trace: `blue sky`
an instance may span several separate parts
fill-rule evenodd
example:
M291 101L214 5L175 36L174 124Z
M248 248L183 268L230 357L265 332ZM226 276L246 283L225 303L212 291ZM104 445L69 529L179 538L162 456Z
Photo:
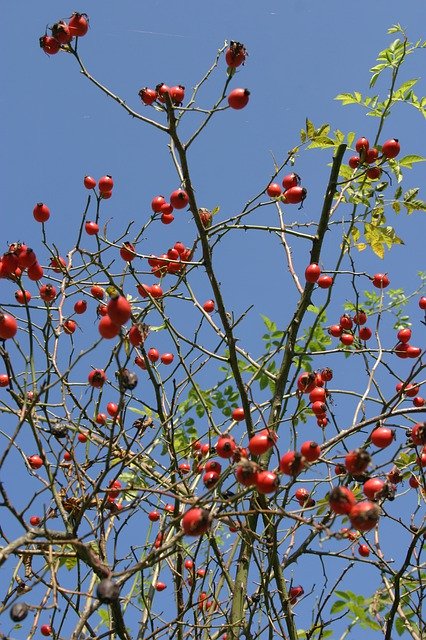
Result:
M78 8L71 2L44 0L41 4L27 1L6 4L2 9L4 24L2 39L0 117L2 136L0 166L3 252L10 241L23 240L37 248L43 263L38 224L31 217L35 202L46 201L53 213L48 228L50 240L66 255L85 205L84 175L112 174L115 181L114 197L103 205L103 217L112 219L110 226L112 237L120 235L130 219L142 224L149 214L152 196L169 193L179 186L168 152L164 135L133 120L81 76L72 57L62 53L49 59L37 46L45 27L77 10L89 13L91 27L87 36L79 41L79 51L90 72L134 108L151 117L151 109L144 109L138 98L139 88L163 82L186 85L188 93L212 62L218 48L231 39L245 42L250 56L231 84L251 89L248 108L219 114L189 155L200 206L220 207L218 219L237 213L249 197L265 188L273 171L272 153L279 162L296 143L307 116L317 125L327 122L335 129L373 137L377 123L357 107L342 107L334 95L348 91L368 92L369 71L379 51L389 44L388 27L400 21L412 41L425 36L421 31L426 21L426 5L418 0L345 3L337 1L256 1L173 2L96 0ZM246 233L231 242L226 239L216 252L225 300L237 315L253 303L256 307L244 324L250 350L257 355L262 347L262 313L276 320L286 316L296 294L281 278L283 250L256 234ZM367 251L359 258L365 272L388 271L394 288L414 289L418 286L417 271L424 269L425 214L418 212L409 217L390 215L389 220L406 244L393 249L383 262ZM298 158L295 168L309 192L303 211L289 210L294 219L315 219L321 207L331 159L328 151L313 151ZM383 138L399 137L403 154L424 154L425 120L406 105L399 106L383 133ZM157 225L143 249L144 253L162 252L178 239L191 244L194 227L181 213L171 228ZM219 93L225 77L224 62L198 99L208 107ZM408 174L404 187L421 185L420 197L425 198L425 165L420 164ZM408 62L402 79L421 76L424 68L423 52ZM303 274L309 253L294 243L295 268ZM8 301L15 288L10 282L0 281L0 304ZM256 221L263 225L274 219L271 206L256 213ZM342 313L348 290L343 282L333 312ZM332 262L339 248L331 238L322 259ZM195 285L200 297L210 298L211 293L200 278ZM422 336L417 307L412 306L416 335ZM309 565L303 566L304 576L295 576L296 582L309 581ZM348 362L340 363L346 376L354 375ZM389 346L394 338L388 322L385 335ZM183 128L192 131L196 118ZM423 80L417 94L426 93ZM185 316L176 318L184 326ZM378 83L379 91L387 85Z

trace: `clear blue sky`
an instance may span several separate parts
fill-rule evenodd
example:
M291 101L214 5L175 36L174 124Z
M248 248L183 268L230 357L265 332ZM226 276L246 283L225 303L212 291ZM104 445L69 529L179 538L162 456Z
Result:
M376 120L366 117L360 107L343 107L333 99L340 91L368 91L369 71L379 50L389 45L388 27L400 21L412 41L425 36L426 4L417 0L340 1L216 0L210 2L99 0L76 7L74 2L46 0L36 3L28 0L3 3L0 116L2 145L0 156L2 252L11 241L22 240L39 248L39 227L31 213L36 201L47 202L52 212L48 235L65 255L85 204L82 176L112 174L116 184L113 198L104 204L104 218L112 217L111 232L118 235L131 219L143 222L150 212L149 205L154 194L169 193L179 185L170 161L163 134L134 121L80 75L73 58L62 53L50 58L39 49L38 40L46 25L70 16L75 9L88 12L92 24L88 35L80 41L79 51L90 72L133 107L151 116L151 110L142 108L137 94L140 88L162 82L192 87L208 67L226 38L246 43L249 59L232 84L251 89L250 104L242 111L227 111L219 116L190 154L199 204L210 208L220 206L219 218L238 211L248 198L266 186L273 169L271 151L279 161L297 142L307 116L317 125L328 122L333 128L368 136L375 132ZM266 255L267 240L246 233L233 246L226 242L217 254L223 258L223 289L226 300L237 314L253 303L257 308L247 320L245 331L254 337L249 347L257 354L262 327L260 312L278 320L294 297L275 276L282 267L282 256L279 246ZM424 213L416 213L407 221L405 213L388 219L405 241L382 261L366 252L362 257L362 268L371 273L388 270L394 287L413 289L419 284L414 274L425 267L424 253L425 230ZM331 158L326 150L303 155L294 168L303 178L309 193L301 216L314 220L320 209ZM424 154L425 120L403 104L383 132L383 138L398 137L404 154ZM182 217L174 226L157 228L143 252L161 252L178 239L191 243L194 228ZM208 107L218 93L225 73L224 67L200 95ZM420 53L407 66L403 79L421 76L426 68ZM425 184L425 164L419 164L407 177L406 187ZM8 301L14 288L10 282L0 281L0 303ZM303 272L308 254L295 252L296 269ZM266 208L256 220L271 220L273 214ZM340 312L346 295L343 285L336 313ZM309 581L309 573L294 577L297 582ZM425 81L420 82L418 95L426 94ZM327 251L334 257L337 248L330 245ZM426 199L424 187L419 196Z

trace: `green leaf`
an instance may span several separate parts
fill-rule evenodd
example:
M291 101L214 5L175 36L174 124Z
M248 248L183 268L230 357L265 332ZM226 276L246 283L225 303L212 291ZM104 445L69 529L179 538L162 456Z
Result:
M399 165L407 168L411 169L413 164L416 163L426 161L426 158L422 156L416 155L407 155L402 158L398 161Z
M272 332L277 330L277 326L276 323L271 320L266 316L262 314L260 314L263 320L263 321L269 332Z
M341 600L337 600L332 606L331 609L331 613L337 613L347 608L347 604L345 601Z
M308 145L307 149L335 147L335 142L331 138L322 136L318 136L320 137L315 137L312 142Z
M306 130L308 138L312 139L311 138L315 135L315 129L313 124L307 117L306 120Z

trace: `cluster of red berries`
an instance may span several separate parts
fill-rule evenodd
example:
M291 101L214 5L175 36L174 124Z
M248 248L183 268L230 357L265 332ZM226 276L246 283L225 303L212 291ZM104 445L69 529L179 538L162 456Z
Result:
M394 352L398 357L403 359L408 358L417 358L420 356L422 351L420 347L410 345L409 341L412 336L412 332L409 327L399 329L396 336L398 341L394 348Z
M333 379L333 371L329 368L325 368L320 371L314 372L304 372L299 375L297 382L297 389L300 394L309 394L310 408L316 417L318 426L323 428L327 426L328 420L326 413L327 409L326 401L328 392L324 385Z
M189 204L189 197L185 190L181 189L177 189L171 193L168 203L162 195L157 196L152 199L151 206L153 212L156 213L161 214L161 221L165 224L170 224L174 219L173 213L174 209L183 209Z
M314 284L316 283L320 288L327 289L333 284L333 279L331 276L323 274L321 276L321 269L318 264L312 263L306 267L305 272L305 278L306 282Z
M412 402L414 406L419 408L426 405L426 399L418 395L420 390L420 385L414 382L412 383L407 383L399 382L396 386L396 391L398 394L402 394L409 398L413 398Z
M167 352L162 354L155 348L150 348L147 352L147 358L153 365L159 361L165 365L170 365L174 360L174 354ZM141 356L137 355L134 360L135 364L141 368L141 369L146 370L147 367L145 359ZM133 341L130 337L131 330L130 329L129 334L130 341ZM133 325L132 329L136 326L137 325ZM133 346L139 346L138 344Z
M381 156L378 149L374 147L370 147L369 141L365 137L361 137L357 141L355 146L358 156L350 156L348 163L352 169L356 169L360 166L365 166L372 165L378 161L382 165L386 160L395 158L400 153L400 145L398 139L389 139L382 145ZM379 179L382 173L382 169L377 163L376 165L366 169L366 174L369 179Z
M166 254L162 254L161 256L152 256L148 259L148 263L151 267L151 271L155 277L161 278L168 273L181 273L186 267L187 262L191 260L192 256L192 250L179 241L177 241L172 248L169 249ZM141 295L143 295L140 290Z
M332 336L340 339L340 340L345 346L349 346L353 344L355 340L356 334L354 330L354 324L358 330L358 336L360 341L368 341L372 336L372 330L365 325L367 321L367 314L362 310L358 310L352 317L347 314L343 314L340 318L339 323L331 325L328 329L328 333Z
M178 85L170 87L163 83L158 83L154 89L147 87L143 87L138 93L141 100L145 105L151 105L155 102L158 101L164 104L166 102L167 96L170 96L171 103L177 106L181 106L184 100L185 92L185 87L181 85Z
M75 36L76 38L84 36L87 32L89 27L89 20L87 14L75 12L73 13L68 22L61 20L54 24L51 28L51 35L44 34L39 40L40 46L44 52L50 55L57 54L61 47L69 44Z
M235 69L244 63L248 54L246 48L241 42L231 41L229 46L225 53L225 59L228 66L228 74L231 75L235 73ZM250 91L245 88L236 88L229 93L227 100L230 108L238 110L243 109L249 102Z
M285 175L282 181L283 191L279 184L274 182L269 184L265 192L272 198L280 198L281 202L292 204L298 204L303 202L307 195L307 189L301 186L301 179L299 175L295 173L290 173L292 174Z

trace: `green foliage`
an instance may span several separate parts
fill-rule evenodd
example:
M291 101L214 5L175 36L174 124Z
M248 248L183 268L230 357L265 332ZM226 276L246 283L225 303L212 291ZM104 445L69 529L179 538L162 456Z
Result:
M374 620L370 612L370 608L373 602L373 598L367 598L361 595L357 595L351 591L341 591L337 590L334 592L339 599L331 606L331 613L339 613L343 611L348 611L348 617L354 623L364 629L381 630L382 628L376 620Z

